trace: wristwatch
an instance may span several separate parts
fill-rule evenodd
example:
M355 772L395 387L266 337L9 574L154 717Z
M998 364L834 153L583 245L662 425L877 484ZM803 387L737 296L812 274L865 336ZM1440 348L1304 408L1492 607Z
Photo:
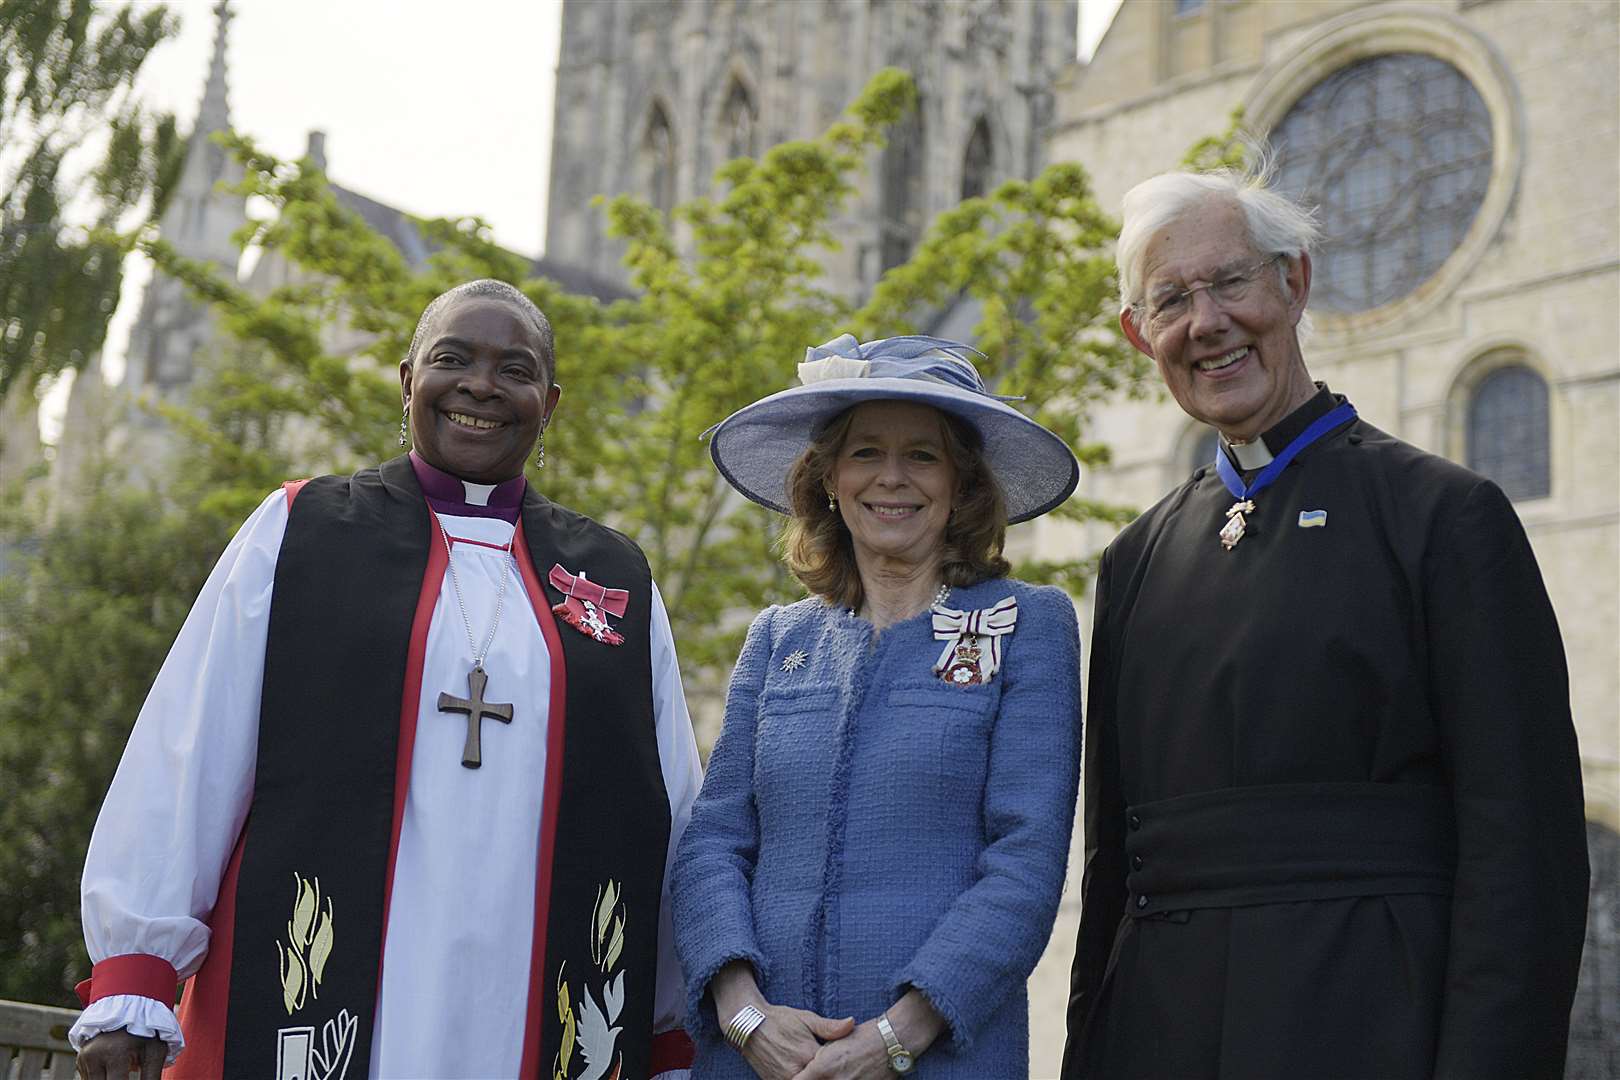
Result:
M885 1013L879 1016L876 1022L877 1028L884 1041L889 1059L889 1066L894 1073L902 1075L910 1073L914 1067L915 1057L899 1041Z

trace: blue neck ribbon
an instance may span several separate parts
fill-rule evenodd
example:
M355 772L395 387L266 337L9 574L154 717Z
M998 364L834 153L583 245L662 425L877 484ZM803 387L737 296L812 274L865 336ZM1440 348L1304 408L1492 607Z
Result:
M1261 470L1249 484L1245 485L1223 448L1217 444L1215 455L1215 467L1223 483L1237 500L1247 500L1272 483L1299 453L1339 426L1357 417L1357 410L1347 400L1313 422L1295 438Z

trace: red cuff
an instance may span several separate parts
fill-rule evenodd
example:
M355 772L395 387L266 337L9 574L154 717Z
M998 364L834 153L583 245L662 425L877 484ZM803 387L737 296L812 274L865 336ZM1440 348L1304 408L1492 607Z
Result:
M667 1032L655 1034L652 1041L649 1074L654 1075L671 1070L688 1069L692 1067L695 1054L694 1044L684 1030L677 1028Z
M93 966L91 978L78 983L75 989L85 1007L103 998L119 995L136 995L156 1000L168 1007L174 1007L179 979L176 969L168 962L156 956L147 954L127 954L107 958Z

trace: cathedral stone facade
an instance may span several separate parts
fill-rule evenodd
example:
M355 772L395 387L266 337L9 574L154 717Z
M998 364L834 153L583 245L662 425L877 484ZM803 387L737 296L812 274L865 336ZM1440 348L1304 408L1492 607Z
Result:
M1117 209L1124 191L1150 175L1173 168L1198 138L1223 131L1234 106L1277 152L1279 182L1319 208L1326 234L1313 281L1313 331L1304 346L1314 376L1349 396L1372 424L1491 476L1513 497L1531 539L1563 629L1587 795L1594 883L1582 990L1573 1019L1569 1077L1620 1076L1620 785L1620 352L1620 13L1609 0L1443 0L1391 3L1356 0L1125 0L1090 63L1071 70L1058 93L1058 120L1047 154L1086 165L1104 207ZM1088 431L1114 448L1113 462L1081 480L1087 496L1146 509L1213 455L1213 436L1163 397L1101 408ZM1060 1039L1062 994L1078 911L1078 834L1067 903L1033 993L1037 1045ZM1095 552L1111 538L1103 527L1065 532L1057 526L1041 536L1041 546L1068 554Z
M558 70L547 232L548 255L622 281L621 246L604 236L602 213L589 204L595 195L636 194L663 209L710 191L714 171L732 157L757 155L776 142L814 137L833 122L879 69L894 65L914 74L920 106L893 130L837 229L844 248L824 259L832 287L864 295L887 267L903 261L931 218L969 195L983 194L1005 179L1032 177L1043 164L1056 77L1075 55L1078 0L645 0L639 3L566 0Z
M157 469L174 449L166 424L155 413L136 404L181 401L197 373L197 366L216 354L221 337L215 314L189 294L182 282L155 272L143 291L137 317L131 327L124 376L116 389L106 387L99 353L74 380L52 469L56 489L73 491L86 464L108 450L116 452L137 480ZM226 52L232 14L224 0L215 5L216 30L209 70L179 177L158 226L158 234L183 257L235 272L241 254L231 236L247 222L245 197L229 189L244 177L242 166L213 137L231 129Z

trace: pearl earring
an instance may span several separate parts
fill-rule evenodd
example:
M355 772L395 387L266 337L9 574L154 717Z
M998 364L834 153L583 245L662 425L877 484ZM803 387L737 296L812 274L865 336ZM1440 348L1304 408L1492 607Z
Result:
M828 509L833 512L837 512L838 506L836 495L829 491L828 494Z

